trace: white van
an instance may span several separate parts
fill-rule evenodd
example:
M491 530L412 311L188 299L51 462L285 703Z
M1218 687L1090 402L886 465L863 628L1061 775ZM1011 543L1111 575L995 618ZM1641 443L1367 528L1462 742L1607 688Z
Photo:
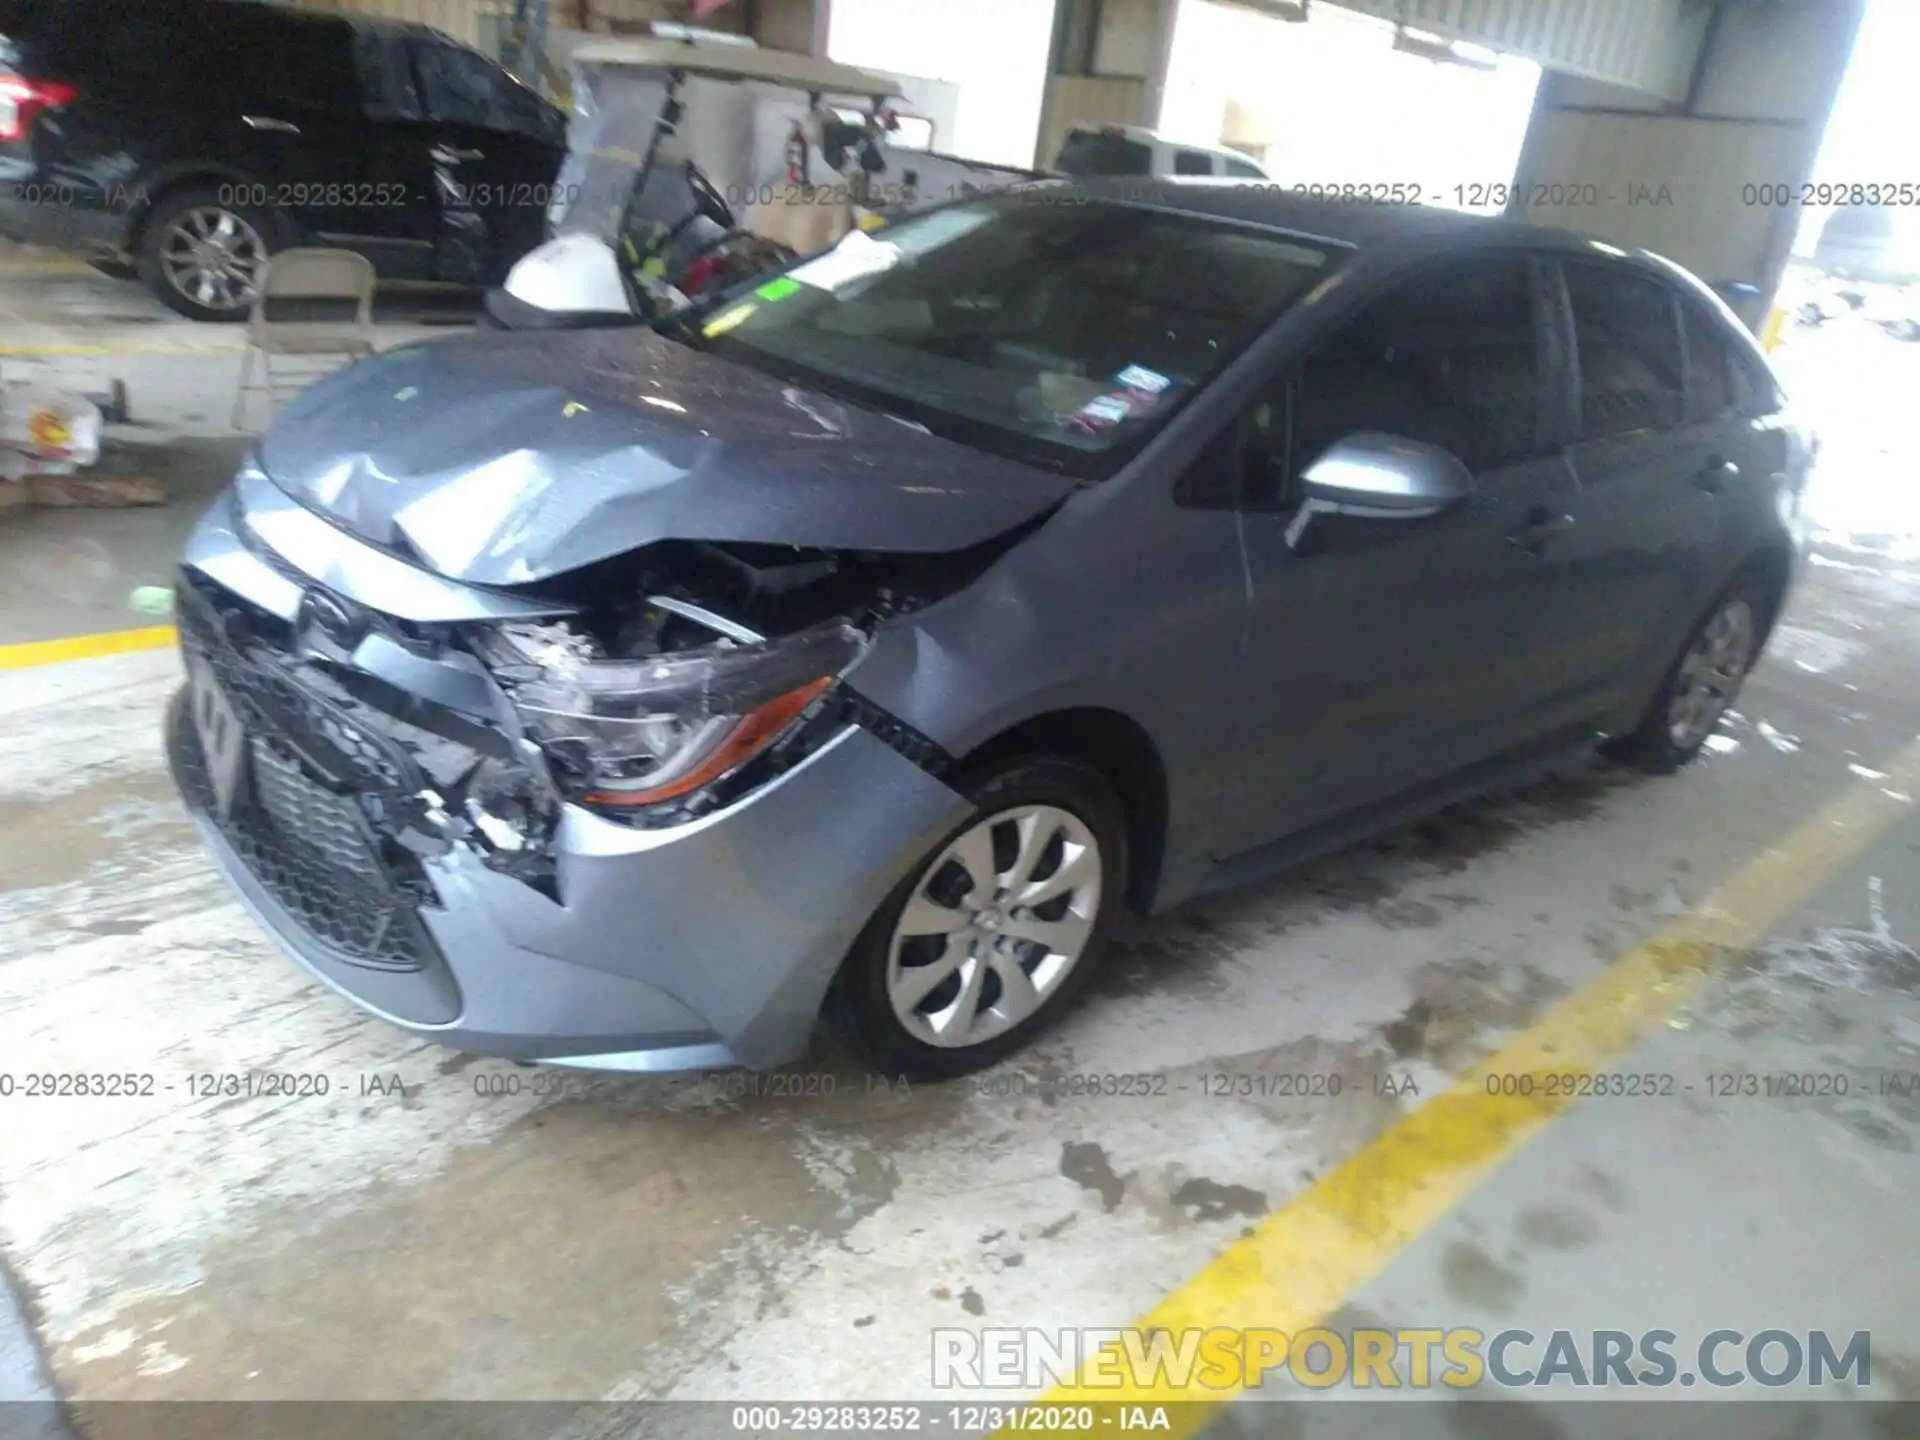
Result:
M1113 125L1075 125L1063 141L1053 166L1056 171L1074 178L1115 175L1148 177L1207 176L1252 179L1270 179L1262 167L1238 152L1223 147L1178 141L1144 127Z

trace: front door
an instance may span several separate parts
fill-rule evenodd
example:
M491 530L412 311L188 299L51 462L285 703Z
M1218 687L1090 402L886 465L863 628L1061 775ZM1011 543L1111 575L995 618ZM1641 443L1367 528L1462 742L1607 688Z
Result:
M365 255L386 278L420 278L427 209L418 181L392 154L393 137L378 116L356 51L353 27L337 17L271 8L236 5L219 7L219 50L232 70L222 89L227 153L256 178L232 190L269 214L282 242L349 249Z
M1315 349L1256 406L1246 425L1252 496L1242 517L1250 603L1235 741L1246 793L1224 816L1215 851L1229 854L1388 798L1553 733L1569 720L1567 654L1577 640L1579 618L1563 588L1562 548L1578 498L1574 479L1552 431L1549 351L1535 265L1524 253L1502 253L1431 266L1371 304ZM1337 440L1367 430L1441 445L1461 457L1475 477L1475 494L1450 512L1424 521L1316 517L1296 549L1286 533L1298 510L1300 477Z

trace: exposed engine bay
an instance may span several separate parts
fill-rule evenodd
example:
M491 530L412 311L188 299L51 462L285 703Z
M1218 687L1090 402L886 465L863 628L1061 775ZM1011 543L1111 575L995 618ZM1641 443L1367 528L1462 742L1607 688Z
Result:
M898 556L767 545L665 542L564 578L560 591L576 612L562 621L498 625L469 633L469 643L510 700L516 718L544 759L558 794L628 824L660 825L703 814L798 763L846 723L861 723L924 765L938 766L938 748L867 705L839 683L861 658L876 628L898 615L921 609L969 583L1026 531L948 556Z
M951 555L893 555L769 545L666 541L540 584L540 598L562 613L544 620L426 624L401 621L315 589L291 623L190 571L183 577L182 625L190 654L203 656L240 712L256 753L242 804L220 805L213 756L200 760L208 804L232 842L257 854L282 903L363 965L394 943L395 926L373 918L434 900L426 861L458 846L558 903L565 901L552 853L564 806L573 804L614 823L648 829L686 823L776 779L856 724L931 771L947 762L939 748L844 685L880 626L965 587L1031 527ZM287 807L336 814L346 856L358 829L371 864L344 867L317 856L266 853L273 832L296 828ZM250 833L249 806L275 822Z
M976 547L948 554L901 555L778 545L669 541L574 572L542 587L542 592L578 608L568 627L587 637L608 657L631 658L714 643L715 635L742 641L744 634L771 640L831 621L841 621L867 632L895 616L919 610L968 584L1035 526L1031 523Z

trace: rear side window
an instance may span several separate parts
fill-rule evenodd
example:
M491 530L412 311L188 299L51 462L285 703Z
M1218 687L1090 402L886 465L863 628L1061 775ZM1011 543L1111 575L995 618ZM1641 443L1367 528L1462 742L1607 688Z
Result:
M1211 175L1213 171L1212 158L1207 154L1184 150L1175 152L1173 163L1173 170L1175 175Z
M1528 457L1540 447L1545 391L1533 299L1533 263L1523 254L1482 257L1429 269L1376 302L1308 356L1292 390L1289 476L1296 478L1336 441L1360 431L1376 431L1443 446L1478 473Z
M481 55L448 45L424 44L415 48L421 91L429 119L489 127L496 123L495 76L492 68Z
M1664 283L1628 269L1574 262L1564 267L1576 334L1580 377L1581 438L1592 440L1640 431L1671 428L1681 422L1685 392L1675 295Z
M1102 176L1145 176L1151 172L1151 153L1148 147L1123 135L1102 131L1074 131L1063 142L1055 167L1065 175L1078 178Z
M1690 419L1709 420L1723 417L1734 409L1734 362L1721 329L1694 306L1683 306L1683 329L1685 337L1688 413Z
M421 44L414 48L422 99L429 119L551 138L557 122L557 112L479 53L451 44Z
M15 0L12 4L0 3L0 61L39 78L106 83L113 90L123 90L175 78L186 49L195 49L202 30L197 11L176 0L157 0L137 6L103 0Z
M1747 417L1759 417L1773 414L1783 407L1784 399L1774 376L1762 362L1743 352L1735 351L1734 377L1735 403L1740 414Z

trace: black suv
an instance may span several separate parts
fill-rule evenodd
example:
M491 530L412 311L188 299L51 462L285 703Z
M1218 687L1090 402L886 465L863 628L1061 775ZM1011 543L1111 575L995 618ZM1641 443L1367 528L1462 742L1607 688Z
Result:
M382 277L479 286L498 283L516 259L541 241L566 138L565 115L487 57L424 27L242 0L0 0L0 234L28 242L77 246L128 261L165 304L197 320L244 318L261 264L270 252L297 244L345 248L367 256Z

